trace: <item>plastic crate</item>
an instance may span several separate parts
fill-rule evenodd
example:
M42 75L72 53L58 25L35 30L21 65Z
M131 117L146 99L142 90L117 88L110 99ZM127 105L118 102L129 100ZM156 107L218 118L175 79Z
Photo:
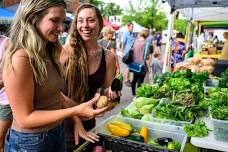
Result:
M206 94L208 94L208 89L213 88L215 88L219 86L219 80L215 79L208 79L208 81L207 79L203 85L204 90L204 94L208 95Z
M118 116L112 116L110 117L95 128L91 132L104 134L112 137L125 140L129 142L130 143L137 143L141 145L146 145L150 147L154 147L152 145L140 143L138 142L134 142L127 139L114 136L109 132L107 128L107 124L113 121L122 121L134 125L132 126L138 130L140 130L142 126L147 126L149 134L149 139L147 140L164 137L168 137L174 139L172 140L181 144L181 148L180 151L183 151L187 138L187 136L182 127L174 126L169 125L161 124L154 122L143 121L141 120L124 117Z
M222 120L214 119L210 113L210 117L213 123L214 131L214 133L216 140L223 141L224 141L228 142L228 121Z
M178 152L174 150L171 150L161 149L154 147L152 147L148 145L141 143L130 141L129 141L124 138L118 138L102 134L97 134L101 137L100 138L99 142L93 143L86 142L76 150L73 152L92 152L95 146L99 145L100 146L101 146L107 150L111 150L113 152Z

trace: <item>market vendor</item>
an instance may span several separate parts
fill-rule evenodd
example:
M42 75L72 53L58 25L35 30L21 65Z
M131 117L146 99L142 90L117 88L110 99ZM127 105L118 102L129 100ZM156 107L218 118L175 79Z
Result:
M225 39L225 41L222 51L221 56L220 56L219 60L228 60L228 32L224 32L223 35Z

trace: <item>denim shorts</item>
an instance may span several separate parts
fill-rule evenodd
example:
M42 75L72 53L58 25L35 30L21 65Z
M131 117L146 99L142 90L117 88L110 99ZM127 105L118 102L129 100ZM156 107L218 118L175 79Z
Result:
M25 133L16 131L12 129L9 130L6 137L4 149L4 152L64 152L66 151L66 147L65 136L63 125L59 125L59 126L55 128L45 132L35 133Z
M10 105L0 105L0 120L7 121L11 121L13 117L11 107L10 109Z

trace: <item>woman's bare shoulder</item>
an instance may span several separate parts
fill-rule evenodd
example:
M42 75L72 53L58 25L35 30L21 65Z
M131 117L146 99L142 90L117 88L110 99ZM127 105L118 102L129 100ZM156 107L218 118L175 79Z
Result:
M29 58L29 57L25 49L20 49L16 50L16 51L13 56L13 58L21 57L28 58Z
M106 61L111 62L113 61L111 60L115 60L116 56L113 52L109 50L105 50L105 53Z

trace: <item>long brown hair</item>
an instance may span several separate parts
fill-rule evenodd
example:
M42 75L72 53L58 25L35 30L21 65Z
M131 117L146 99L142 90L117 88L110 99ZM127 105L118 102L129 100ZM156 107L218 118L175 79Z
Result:
M69 35L70 35L69 42L67 42L67 46L69 46L69 56L67 64L66 73L66 80L68 85L67 87L68 93L68 97L69 97L74 100L81 102L85 101L88 91L89 87L88 86L88 74L89 74L87 58L86 46L84 41L80 35L77 30L77 21L78 15L83 9L88 8L94 9L96 13L99 23L99 30L98 35L99 35L103 26L103 19L100 10L96 7L94 5L85 3L79 7L75 13L74 19L72 23Z

